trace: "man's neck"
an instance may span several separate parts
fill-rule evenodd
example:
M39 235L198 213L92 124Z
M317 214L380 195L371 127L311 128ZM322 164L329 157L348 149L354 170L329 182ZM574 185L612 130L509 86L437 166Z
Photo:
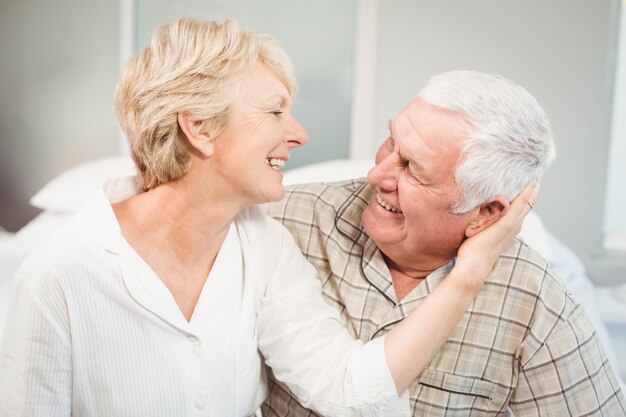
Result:
M390 272L398 303L425 279L430 274L440 266L433 268L435 269L427 268L405 268L395 263L385 255L384 259Z
M390 269L390 271L394 289L396 294L397 301L399 302L417 286L422 282L427 275L420 277L416 277L410 276L399 271L395 269Z

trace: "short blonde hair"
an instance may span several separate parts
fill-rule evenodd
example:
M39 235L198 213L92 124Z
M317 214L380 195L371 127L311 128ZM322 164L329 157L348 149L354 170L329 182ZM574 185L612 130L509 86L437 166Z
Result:
M226 127L235 98L238 80L255 62L262 62L284 84L291 96L295 95L295 82L292 65L285 51L273 37L241 29L236 21L228 20L222 23L210 21L201 21L191 18L179 18L157 28L153 34L150 46L131 59L118 80L115 95L115 104L118 121L129 141L131 153L138 170L138 185L144 192L166 182L177 180L187 172L190 166L190 156L179 138L178 112L188 111L193 119L213 123L218 131Z

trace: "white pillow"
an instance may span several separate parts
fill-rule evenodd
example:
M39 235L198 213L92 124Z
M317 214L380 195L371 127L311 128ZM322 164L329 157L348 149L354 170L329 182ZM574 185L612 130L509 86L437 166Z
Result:
M518 236L522 238L529 246L541 254L549 263L553 264L555 260L551 236L545 227L542 220L535 211L530 211L524 220L521 230Z
M48 183L30 199L30 204L39 209L61 213L74 213L97 191L99 187L103 185L107 178L133 175L137 172L130 156L120 156L94 160L83 163L62 173Z
M355 160L339 159L316 163L289 170L284 173L284 185L314 182L329 182L338 181L346 179L365 177L370 169L374 166L374 159Z

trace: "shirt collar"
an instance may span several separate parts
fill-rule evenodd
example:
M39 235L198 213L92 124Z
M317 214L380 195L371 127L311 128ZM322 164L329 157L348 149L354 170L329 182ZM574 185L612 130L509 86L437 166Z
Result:
M134 176L115 178L108 180L77 213L74 220L79 232L85 236L85 238L97 245L113 253L119 254L122 246L123 240L120 227L111 205L113 203L121 201L139 193Z
M361 223L361 216L374 194L374 187L368 184L365 180L361 180L362 182L345 200L341 205L337 211L335 222L337 228L342 235L364 246L369 237L365 232Z
M363 212L369 204L374 195L375 189L364 180L348 197L341 205L337 211L335 222L338 231L347 238L350 239L359 245L361 249L361 266L363 273L369 282L394 303L397 303L394 289L389 270L384 260L382 253L378 248L375 243L366 233L363 228L361 221L361 217Z
M375 188L362 179L362 184L355 189L342 204L337 211L335 222L337 228L343 235L357 243L362 247L361 260L361 268L368 281L378 289L384 295L395 303L397 303L395 291L389 270L382 253L375 243L363 229L361 221L361 215L374 197ZM406 305L416 302L426 297L445 277L451 270L454 265L455 257L452 260L429 274L422 283L415 288L402 300L401 304Z

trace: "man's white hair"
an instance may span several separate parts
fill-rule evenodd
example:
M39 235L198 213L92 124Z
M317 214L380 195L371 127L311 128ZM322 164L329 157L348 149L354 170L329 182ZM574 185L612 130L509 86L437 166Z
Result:
M467 135L462 147L462 152L455 173L455 179L461 195L452 208L453 213L463 214L500 195L511 201L531 180L539 180L554 158L555 153L553 135L545 113L533 96L522 87L498 75L466 71L451 71L431 77L418 96L423 100L439 108L459 114L467 125Z

